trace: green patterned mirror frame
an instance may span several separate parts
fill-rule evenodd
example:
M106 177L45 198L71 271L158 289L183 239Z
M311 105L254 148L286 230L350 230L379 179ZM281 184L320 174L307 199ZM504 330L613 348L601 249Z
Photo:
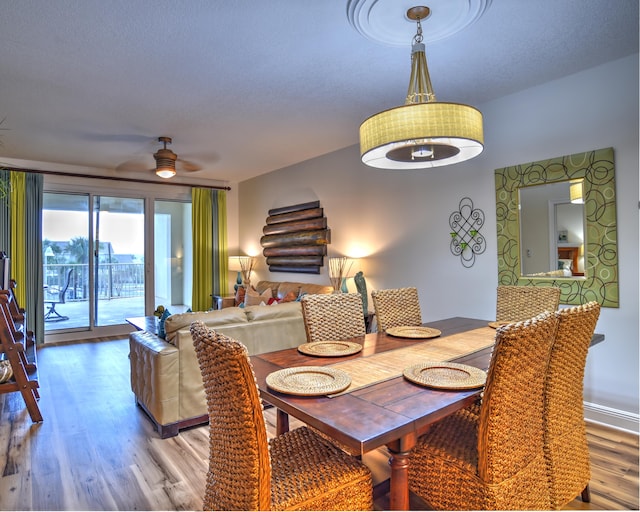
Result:
M614 157L612 147L598 150L513 166L495 170L498 264L498 284L503 285L556 286L561 288L561 304L581 304L593 300L598 302L604 307L619 307L618 262ZM554 277L525 277L521 276L519 214L519 188L563 181L583 178L586 222L585 267L585 279Z

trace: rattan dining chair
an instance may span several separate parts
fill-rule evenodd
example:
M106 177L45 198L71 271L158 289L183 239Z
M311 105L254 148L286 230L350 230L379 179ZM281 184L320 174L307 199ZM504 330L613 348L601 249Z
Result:
M533 317L545 311L554 312L558 309L560 297L560 288L554 287L520 286L505 285L497 287L496 320L500 322L504 321L515 322L525 320Z
M407 287L405 288L374 290L371 293L379 332L383 332L387 329L392 327L407 326L420 326L422 323L420 306L417 288L413 287Z
M546 381L544 420L544 444L550 488L551 506L555 509L559 509L580 495L583 501L589 501L590 464L583 405L583 383L587 354L600 312L600 305L595 301L583 305L561 310L556 313L559 323L555 342L553 346Z
M346 454L305 427L299 428L278 436L268 441L261 400L247 349L242 343L206 327L201 321L191 324L191 333L202 375L208 404L210 449L209 464L203 506L204 510L371 510L373 505L371 472L359 460Z
M301 304L305 328L308 342L332 341L340 341L359 336L364 336L366 332L362 299L360 293L333 293L331 294L307 294L302 297Z
M544 313L525 322L512 323L497 330L496 340L478 416L466 408L437 422L420 438L409 456L409 484L412 491L421 497L434 509L457 510L494 510L549 509L551 505L543 445L543 396L545 377L558 322L554 314Z

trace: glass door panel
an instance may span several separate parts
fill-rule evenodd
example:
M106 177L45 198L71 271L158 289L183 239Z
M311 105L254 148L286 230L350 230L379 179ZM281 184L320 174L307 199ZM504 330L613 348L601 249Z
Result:
M80 194L44 193L43 198L42 234L43 240L43 268L45 332L59 329L86 328L90 326L90 305L88 301L89 284L89 238L90 234L89 215L89 194Z
M93 221L94 241L93 245L94 303L95 326L106 326L124 324L126 317L145 316L145 300L144 296L145 284L144 261L145 247L144 224L144 200L137 198L94 196Z
M192 251L191 212L191 203L185 202L165 200L156 200L154 208L154 261L155 307L162 305L172 313L177 313L186 311L191 301L192 292L191 271Z

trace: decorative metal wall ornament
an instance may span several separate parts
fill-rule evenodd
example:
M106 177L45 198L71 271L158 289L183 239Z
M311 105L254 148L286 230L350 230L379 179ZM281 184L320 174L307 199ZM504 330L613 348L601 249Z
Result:
M330 242L330 231L327 227L327 221L318 201L269 210L261 241L266 262L271 272L290 272L319 274L324 264L324 257L327 252L327 246Z
M486 250L486 240L479 230L483 227L485 220L485 216L482 210L474 208L472 200L465 196L459 203L459 210L452 213L449 218L450 234L451 238L450 249L455 256L460 256L461 262L464 267L469 268L475 263L476 255L481 254Z

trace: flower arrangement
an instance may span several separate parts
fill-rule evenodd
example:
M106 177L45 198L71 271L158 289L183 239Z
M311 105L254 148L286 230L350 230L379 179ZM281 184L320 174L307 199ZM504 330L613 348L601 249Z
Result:
M250 285L250 281L251 273L255 264L255 258L248 256L242 256L238 258L240 263L243 280L243 285L246 290Z
M340 293L343 282L343 279L347 277L353 263L353 261L346 257L330 257L328 260L328 270L330 282L334 290L334 293Z

